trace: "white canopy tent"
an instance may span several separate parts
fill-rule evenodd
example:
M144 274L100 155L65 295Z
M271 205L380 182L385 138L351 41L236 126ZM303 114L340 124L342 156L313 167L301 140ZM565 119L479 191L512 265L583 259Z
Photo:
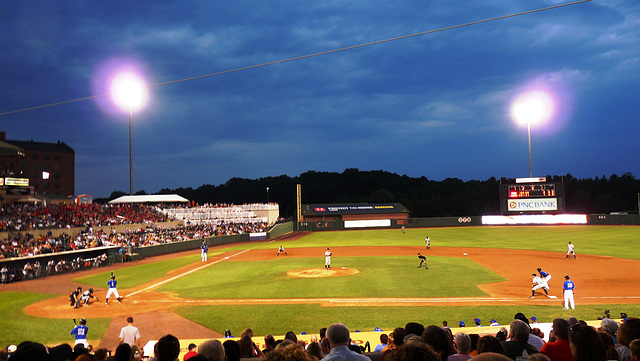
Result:
M161 194L159 195L128 195L122 196L108 202L109 204L122 203L167 203L178 202L185 203L190 202L186 199L176 194Z

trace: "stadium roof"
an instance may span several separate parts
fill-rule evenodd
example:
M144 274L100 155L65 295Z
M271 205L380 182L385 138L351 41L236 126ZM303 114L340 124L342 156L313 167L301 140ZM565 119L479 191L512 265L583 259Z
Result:
M188 200L176 194L161 194L159 195L128 195L122 196L108 202L109 204L116 203L160 203L183 202L189 202Z

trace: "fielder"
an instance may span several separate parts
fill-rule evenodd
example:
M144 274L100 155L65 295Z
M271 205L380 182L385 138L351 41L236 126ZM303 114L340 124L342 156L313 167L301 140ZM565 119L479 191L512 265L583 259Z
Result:
M426 235L425 241L426 249L428 250L430 249L430 245L431 241L429 237L427 236Z
M568 243L568 249L567 254L565 258L566 259L568 259L569 255L573 255L573 258L576 259L576 255L574 250L574 246L570 240Z
M571 308L571 309L575 309L574 296L573 291L575 287L574 283L569 279L571 278L567 275L564 277L565 281L563 285L564 303L564 309L568 309L570 304Z
M325 252L325 270L330 270L331 268L331 259L332 253L328 247L327 250Z
M542 269L541 268L537 268L538 273L539 271L540 276L544 281L545 287L544 285L545 292L550 288L548 284L548 282L551 278L551 275L546 272L542 271Z
M426 257L425 256L418 253L417 255L420 261L418 268L422 268L421 267L424 262L425 268L426 269L428 269Z
M84 348L88 348L89 344L87 340L87 336L88 328L86 325L86 320L87 319L83 318L79 321L80 325L76 325L72 331L71 331L70 335L75 335L75 345L79 344L83 344ZM75 319L74 317L74 321L75 323Z
M114 294L119 303L123 303L121 301L121 297L120 297L116 287L117 286L117 282L115 281L115 277L112 273L111 278L107 283L108 287L108 291L106 295L105 304L106 305L108 305L109 297Z
M545 292L546 296L549 297L549 295L545 287L546 283L543 279L534 273L535 274L532 274L533 279L532 282L533 283L532 290L532 295L529 297L534 299L536 290L541 289Z
M279 246L279 248L277 252L277 256L280 256L278 255L282 252L286 255L288 255L286 251L283 247L284 246Z
M201 258L202 262L207 262L208 248L204 240L201 246Z

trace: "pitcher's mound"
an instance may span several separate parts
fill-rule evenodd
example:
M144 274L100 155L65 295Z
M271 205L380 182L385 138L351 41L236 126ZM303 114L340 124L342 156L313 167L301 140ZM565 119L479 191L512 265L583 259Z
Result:
M287 275L291 277L306 278L332 277L346 276L358 274L360 270L348 268L333 268L329 270L322 269L318 268L312 268L310 269L304 269L294 270L287 272Z

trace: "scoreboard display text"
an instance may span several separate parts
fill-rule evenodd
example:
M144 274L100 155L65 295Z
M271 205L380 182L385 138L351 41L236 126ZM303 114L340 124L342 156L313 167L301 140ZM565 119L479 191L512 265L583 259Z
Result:
M500 184L500 203L501 213L505 215L524 214L556 214L565 212L563 183L549 183L543 182L539 183Z

